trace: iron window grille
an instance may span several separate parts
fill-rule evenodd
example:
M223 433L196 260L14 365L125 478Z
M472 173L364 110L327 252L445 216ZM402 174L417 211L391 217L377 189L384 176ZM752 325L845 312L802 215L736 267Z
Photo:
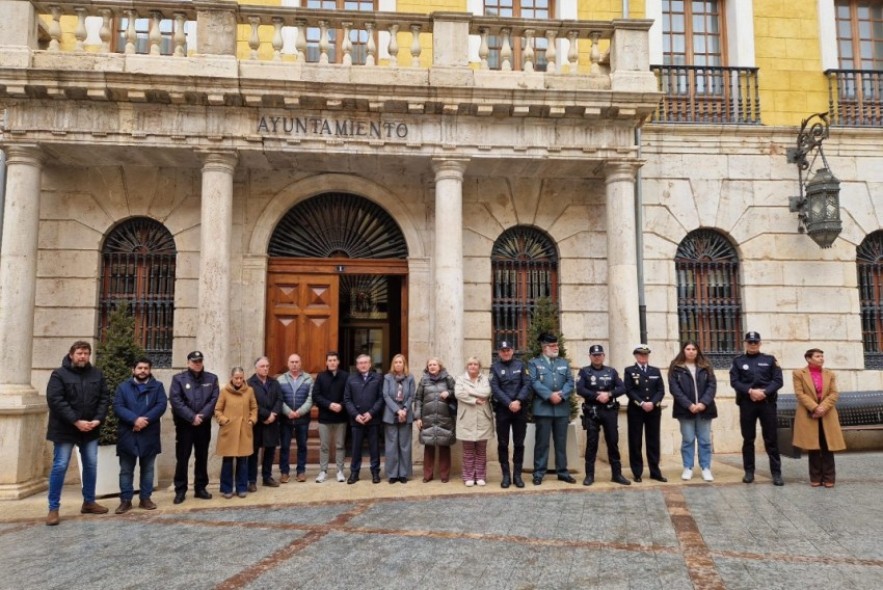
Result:
M857 267L862 329L862 336L865 368L878 370L883 369L883 230L878 230L868 235L857 248Z

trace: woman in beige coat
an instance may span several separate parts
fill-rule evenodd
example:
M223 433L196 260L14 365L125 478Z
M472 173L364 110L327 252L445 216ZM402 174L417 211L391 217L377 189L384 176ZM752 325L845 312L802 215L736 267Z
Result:
M494 434L494 421L490 402L491 389L488 377L480 372L481 367L480 362L475 356L466 360L466 373L455 380L455 396L458 401L456 432L457 439L463 443L463 471L462 476L466 486L486 486L487 456L487 442Z
M793 438L793 445L807 451L809 459L809 471L811 486L833 487L835 482L835 464L833 452L846 449L839 422L839 418L835 405L839 396L834 372L823 368L824 352L817 348L811 348L804 354L808 364L806 368L794 371L793 378L794 389L798 404L795 414Z
M249 456L253 454L253 427L258 417L257 403L253 390L245 381L245 373L243 368L237 367L232 370L230 381L222 389L214 410L214 416L220 426L216 448L216 455L223 457L220 484L220 490L223 496L228 499L233 496L234 482L234 458L235 460L235 486L237 495L242 498L247 496L248 476L247 462Z

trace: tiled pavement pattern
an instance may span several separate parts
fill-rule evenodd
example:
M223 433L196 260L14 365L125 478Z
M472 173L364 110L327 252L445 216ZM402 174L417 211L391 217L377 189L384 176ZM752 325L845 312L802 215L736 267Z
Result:
M245 588L347 589L351 588L510 589L548 588L677 589L883 589L883 453L838 456L838 483L834 489L809 488L805 461L785 460L786 487L776 489L765 476L752 485L740 484L739 457L716 457L716 483L708 485L697 479L683 485L677 464L664 465L670 484L634 484L628 488L601 483L589 488L565 485L550 478L539 488L501 490L493 479L487 488L466 490L461 483L358 484L352 487L334 482L290 484L274 490L263 489L243 500L188 501L173 508L168 491L154 495L162 509L149 513L137 509L124 516L81 516L76 514L78 489L65 489L61 526L45 527L45 497L0 504L0 589ZM103 502L115 508L115 498Z

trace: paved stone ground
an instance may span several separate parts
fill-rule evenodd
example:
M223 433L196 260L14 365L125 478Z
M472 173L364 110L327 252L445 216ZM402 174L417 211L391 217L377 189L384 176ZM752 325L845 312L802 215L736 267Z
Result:
M883 453L838 455L838 483L833 489L809 487L805 460L783 459L787 486L776 489L761 472L755 485L742 485L738 456L715 456L715 484L679 481L680 467L673 462L663 466L670 483L634 484L627 488L603 482L588 488L566 485L548 477L543 486L501 490L493 478L486 488L466 488L459 481L376 485L364 480L356 485L297 483L259 491L245 499L199 501L192 498L174 507L167 489L153 495L161 509L150 513L138 509L124 516L79 516L79 489L65 489L60 527L45 527L45 496L0 505L0 589L246 588L365 589L377 588L502 589L562 588L647 589L883 589ZM114 509L116 498L103 501ZM599 464L599 478L607 469Z

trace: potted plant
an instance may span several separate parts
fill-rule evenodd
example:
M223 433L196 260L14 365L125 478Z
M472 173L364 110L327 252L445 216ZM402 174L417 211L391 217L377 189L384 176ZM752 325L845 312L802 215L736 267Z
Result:
M99 453L96 495L101 496L119 494L119 463L116 454L116 446L118 439L119 421L113 406L114 395L118 386L132 376L132 366L135 360L144 356L144 349L135 341L135 321L128 302L120 301L109 315L107 327L96 350L96 366L103 372L111 398L107 415L99 430ZM135 470L135 490L139 487L139 470Z
M534 309L528 329L527 342L527 349L522 360L526 363L542 354L542 347L539 341L539 336L546 332L553 333L558 337L559 357L568 361L565 339L560 330L559 311L557 306L547 297L543 297L536 300ZM568 442L567 446L568 464L572 468L580 463L580 447L577 424L575 420L580 411L582 398L577 395L575 389L569 399L570 405L570 424L568 428ZM529 403L527 411L529 424L525 441L525 466L532 469L533 463L533 454L536 436L532 413L532 403ZM554 442L551 442L550 456L554 456Z

